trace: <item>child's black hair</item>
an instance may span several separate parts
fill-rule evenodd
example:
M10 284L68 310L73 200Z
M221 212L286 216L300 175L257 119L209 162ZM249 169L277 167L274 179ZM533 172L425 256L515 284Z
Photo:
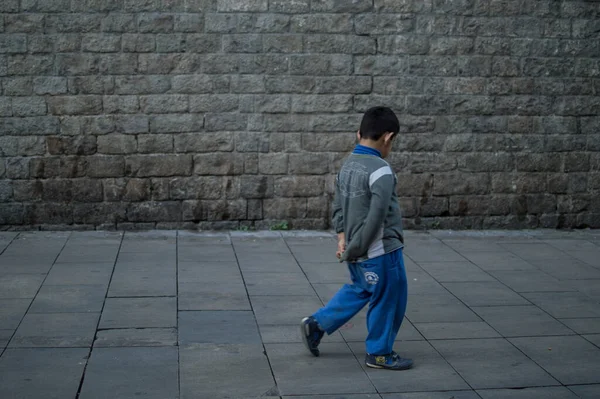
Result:
M362 119L360 127L360 136L365 139L378 140L387 132L391 132L395 134L399 133L399 121L396 115L390 108L381 106L371 108L366 111Z

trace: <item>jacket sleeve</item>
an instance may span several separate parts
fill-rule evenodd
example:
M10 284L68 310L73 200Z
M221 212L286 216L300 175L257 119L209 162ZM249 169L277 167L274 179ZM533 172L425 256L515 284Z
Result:
M370 246L375 240L384 226L385 219L389 207L390 201L395 185L391 167L385 166L372 173L369 182L371 194L371 198L368 213L361 227L350 240L343 256L343 260L350 261L354 260L366 254Z
M340 192L339 187L338 179L336 176L335 185L335 191L332 210L332 224L335 231L337 234L344 232L344 225L343 214L341 204Z

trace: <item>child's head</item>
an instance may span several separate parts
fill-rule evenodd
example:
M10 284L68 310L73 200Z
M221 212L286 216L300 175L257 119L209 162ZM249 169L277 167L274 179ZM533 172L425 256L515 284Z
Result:
M358 134L358 137L361 142L366 142L377 148L382 154L384 158L388 156L391 149L392 140L399 131L399 120L393 111L387 107L378 106L368 109L363 116Z

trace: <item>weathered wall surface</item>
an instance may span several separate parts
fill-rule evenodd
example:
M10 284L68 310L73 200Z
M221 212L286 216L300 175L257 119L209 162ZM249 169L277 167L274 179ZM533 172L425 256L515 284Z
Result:
M0 1L0 225L4 228L135 228L271 226L286 220L290 228L327 228L333 177L342 159L353 146L360 115L368 107L381 104L393 107L401 117L402 131L390 160L399 177L398 189L409 227L600 227L600 3L590 1L518 0L4 0Z

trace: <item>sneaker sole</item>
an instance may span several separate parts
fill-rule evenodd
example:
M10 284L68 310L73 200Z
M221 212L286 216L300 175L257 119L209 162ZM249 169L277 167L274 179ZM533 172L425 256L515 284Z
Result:
M372 364L368 363L365 363L367 367L373 368L376 369L382 369L396 371L408 370L408 369L412 368L412 365L407 367L401 368L393 368L377 365Z
M306 317L302 319L300 328L301 332L301 336L305 346L308 350L313 356L318 357L320 354L319 349L315 350L311 349L309 343L307 339L307 334L306 330L307 322L309 319L309 317Z

